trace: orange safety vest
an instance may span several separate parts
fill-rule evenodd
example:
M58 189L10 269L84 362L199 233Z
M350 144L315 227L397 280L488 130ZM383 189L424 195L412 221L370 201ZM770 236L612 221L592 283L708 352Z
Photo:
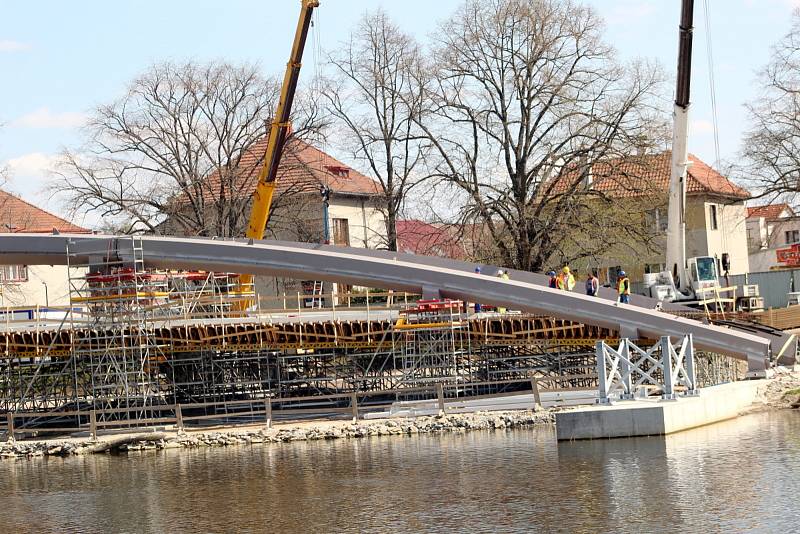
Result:
M571 272L568 274L564 273L560 273L558 277L557 282L558 289L569 291L573 289L575 285L575 281L574 277Z

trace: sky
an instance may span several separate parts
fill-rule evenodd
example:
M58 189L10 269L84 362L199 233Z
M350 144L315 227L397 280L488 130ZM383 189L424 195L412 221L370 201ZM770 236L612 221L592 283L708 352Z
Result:
M22 0L0 0L0 166L7 165L12 176L5 188L57 213L63 213L62 205L47 189L56 156L65 148L80 147L85 136L82 127L94 107L119 99L131 80L154 63L169 60L256 62L266 74L282 75L287 60L301 1L297 0L145 0L122 2L99 0L29 2ZM758 95L757 72L768 60L771 47L790 29L792 10L800 7L800 0L696 0L691 114L690 151L712 165L715 157L704 4L708 5L718 116L720 158L734 161L747 120L743 104ZM606 38L624 60L645 57L657 59L672 77L675 71L680 0L582 0L595 7L606 22ZM346 39L359 17L369 10L381 7L401 27L424 42L437 28L437 24L455 10L462 0L321 0L314 31L323 51L333 49ZM322 63L324 58L315 58L308 48L300 83L309 82L314 70L307 66Z

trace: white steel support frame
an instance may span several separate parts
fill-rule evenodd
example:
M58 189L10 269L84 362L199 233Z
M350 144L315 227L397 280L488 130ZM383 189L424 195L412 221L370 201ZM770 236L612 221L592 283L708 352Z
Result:
M672 344L670 338L666 336L662 337L660 342L662 367L664 386L662 398L673 400L677 398L675 387L682 386L686 387L685 396L693 396L698 394L694 358L693 340L691 334L684 337L679 346Z
M690 334L683 337L680 343L674 345L668 336L663 336L658 343L647 349L642 349L627 338L621 340L619 348L615 349L602 341L597 341L596 348L599 395L598 404L610 404L613 396L618 395L619 400L632 400L637 389L643 386L653 386L661 388L663 400L673 400L677 398L676 387L682 385L685 389L685 396L697 395L697 383L695 373L693 340Z

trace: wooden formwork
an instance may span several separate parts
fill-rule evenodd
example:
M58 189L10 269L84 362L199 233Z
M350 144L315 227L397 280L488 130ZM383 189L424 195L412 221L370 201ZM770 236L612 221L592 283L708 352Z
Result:
M210 350L280 350L295 349L306 350L339 348L348 349L389 349L396 340L393 319L375 320L349 320L277 323L266 321L252 321L214 323L207 320L177 325L154 326L148 332L166 354ZM474 345L515 345L550 340L582 342L593 344L595 340L618 337L616 331L549 317L518 315L501 316L476 318L468 320L470 341ZM63 357L70 354L74 335L83 339L92 336L104 337L105 333L95 330L87 331L83 328L41 329L37 328L0 332L0 345L6 358L28 358L46 354L50 357ZM121 338L123 343L133 343L136 338L135 332Z

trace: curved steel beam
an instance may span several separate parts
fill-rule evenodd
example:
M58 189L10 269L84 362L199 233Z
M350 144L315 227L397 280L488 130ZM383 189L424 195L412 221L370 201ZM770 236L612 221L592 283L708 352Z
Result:
M502 279L466 271L464 262L427 258L401 253L375 253L359 249L270 241L221 240L171 237L142 237L144 261L147 267L226 271L304 279L314 279L406 291L508 307L538 314L548 315L617 330L626 338L655 338L665 335L677 337L692 333L695 347L747 360L751 371L765 370L769 365L769 339L728 328L708 325L696 321L633 305L618 305L612 301L554 289L530 281ZM110 252L125 260L133 259L131 238L99 235L0 234L0 264L66 264L68 245L71 265L87 264Z

